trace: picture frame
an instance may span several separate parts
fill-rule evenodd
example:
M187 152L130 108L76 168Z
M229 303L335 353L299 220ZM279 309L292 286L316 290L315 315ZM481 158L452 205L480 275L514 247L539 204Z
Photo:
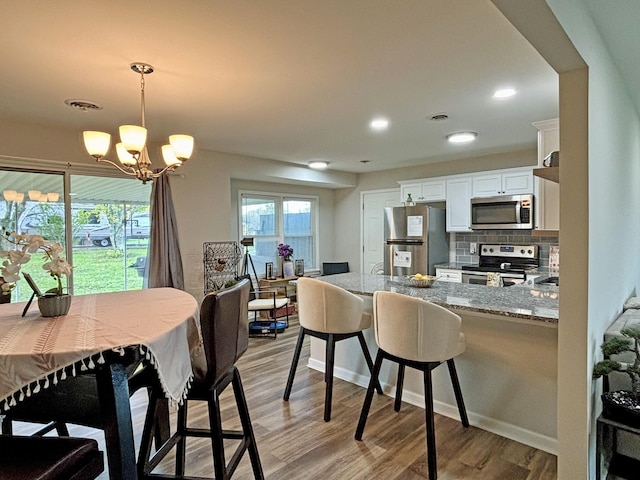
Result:
M304 260L302 259L296 259L295 261L295 265L294 274L299 277L304 276Z
M273 262L267 262L265 265L265 275L266 279L270 280L276 278L274 277L273 266Z
M29 273L22 272L25 279L27 283L33 291L34 292L36 296L40 297L44 296L43 295L39 288Z

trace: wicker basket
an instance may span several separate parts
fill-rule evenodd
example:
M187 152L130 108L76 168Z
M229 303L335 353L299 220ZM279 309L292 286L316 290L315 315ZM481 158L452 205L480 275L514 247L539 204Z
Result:
M409 277L410 282L412 286L424 288L432 286L436 279L436 277L434 276L424 276L421 278L416 278L412 276L413 277Z

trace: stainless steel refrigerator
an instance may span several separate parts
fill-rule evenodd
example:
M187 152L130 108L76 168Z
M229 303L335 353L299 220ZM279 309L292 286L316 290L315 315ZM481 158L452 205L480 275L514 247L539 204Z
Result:
M410 275L417 273L435 275L435 265L448 262L449 256L449 244L446 229L445 209L424 205L385 207L385 217L384 274L397 276Z

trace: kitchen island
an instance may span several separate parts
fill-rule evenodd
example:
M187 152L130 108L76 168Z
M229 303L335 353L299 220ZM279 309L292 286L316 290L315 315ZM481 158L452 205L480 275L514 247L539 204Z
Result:
M557 358L558 287L531 282L511 287L497 287L436 281L431 288L414 288L405 278L352 273L318 277L318 279L341 287L364 298L367 306L371 307L373 292L380 290L391 291L425 299L450 309L462 317L462 327L467 343L466 351L455 360L465 401L472 425L552 453L556 453ZM369 373L357 343L347 340L336 345L335 377L364 386L368 385ZM446 367L433 371L435 412L454 418L459 417ZM403 401L424 407L422 375L415 370L407 369L403 392ZM309 366L324 372L325 343L312 337ZM380 378L381 383L387 395L394 395L397 367L384 362ZM363 333L373 355L377 349L371 328Z

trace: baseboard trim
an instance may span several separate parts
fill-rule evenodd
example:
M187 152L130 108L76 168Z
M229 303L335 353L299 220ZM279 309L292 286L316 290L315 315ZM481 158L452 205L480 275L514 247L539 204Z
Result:
M470 425L527 445L557 456L557 439L547 436L495 419L472 412L467 410ZM333 376L366 388L369 382L369 376L365 376L343 368L335 367ZM434 412L455 419L459 419L458 406L434 401ZM419 407L424 408L424 396L404 389L403 394L403 401ZM308 367L321 372L325 372L325 363L314 359L309 359ZM387 384L382 384L383 392L390 397L395 396L395 387Z

